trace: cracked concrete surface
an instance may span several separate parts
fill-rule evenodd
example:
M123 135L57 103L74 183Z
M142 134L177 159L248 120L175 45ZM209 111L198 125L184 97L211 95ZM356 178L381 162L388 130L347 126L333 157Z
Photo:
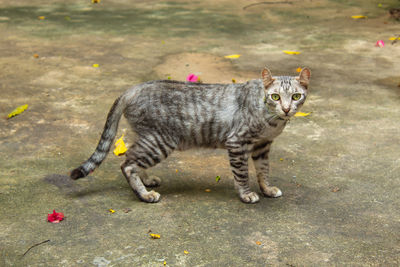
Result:
M60 2L40 0L0 1L0 114L5 115L19 105L30 104L26 112L9 120L0 119L0 266L165 266L200 266L398 266L400 262L399 142L400 108L400 43L391 45L387 38L398 34L398 22L389 18L387 9L400 4L396 0L381 1L383 7L378 7L378 1L298 0L288 4L265 4L243 9L247 5L257 1L154 1L104 1L94 6L90 1L67 0ZM74 182L68 178L68 172L90 156L98 141L108 111L116 97L133 84L155 79L183 79L191 72L199 74L203 81L229 83L233 78L240 82L256 78L266 64L274 74L294 74L297 67L308 66L312 71L310 95L302 110L313 114L303 118L294 118L272 146L271 157L272 182L284 192L279 199L262 198L259 204L249 205L241 203L234 189L225 150L194 150L176 153L149 172L163 179L160 204L141 203L132 192L122 175L119 166L122 159L110 154L102 166L87 178ZM65 220L58 224L46 223L46 215L54 210L65 213ZM118 135L125 133L128 145L130 138L127 123L122 119ZM285 55L282 50L301 50L301 55ZM379 38L387 42L384 48L373 47ZM22 257L29 247L47 239L51 241L33 248ZM366 14L366 20L352 20L351 15ZM242 54L237 60L224 59L228 54ZM155 241L149 237L149 231L162 235ZM259 193L252 170L252 187Z

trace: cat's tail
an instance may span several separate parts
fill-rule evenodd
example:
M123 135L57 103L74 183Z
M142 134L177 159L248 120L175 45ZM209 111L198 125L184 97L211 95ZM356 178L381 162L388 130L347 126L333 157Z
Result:
M123 112L126 106L125 102L123 97L119 97L114 103L108 114L107 118L101 138L94 152L87 161L85 161L82 165L75 169L71 171L70 177L75 180L85 177L90 173L94 171L102 162L106 157L109 151L117 132L118 125Z

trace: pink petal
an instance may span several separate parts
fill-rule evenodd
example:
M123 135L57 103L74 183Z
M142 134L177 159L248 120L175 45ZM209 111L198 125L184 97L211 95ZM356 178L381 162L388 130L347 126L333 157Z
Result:
M186 79L187 81L192 82L197 82L198 80L198 76L197 76L194 74L189 74Z
M384 47L385 45L384 41L382 40L378 40L375 45L375 46L380 47Z

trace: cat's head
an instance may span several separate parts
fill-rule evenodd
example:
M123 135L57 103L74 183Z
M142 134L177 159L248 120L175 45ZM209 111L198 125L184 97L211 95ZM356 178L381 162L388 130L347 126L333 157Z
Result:
M280 76L272 77L271 73L266 67L262 72L262 79L265 91L265 103L271 113L278 116L283 119L287 120L295 114L303 104L307 96L309 82L311 74L310 70L307 68L303 68L298 77L292 76Z

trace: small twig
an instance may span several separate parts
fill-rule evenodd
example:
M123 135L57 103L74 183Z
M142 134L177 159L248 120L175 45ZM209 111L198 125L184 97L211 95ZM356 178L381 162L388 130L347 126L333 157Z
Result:
M43 241L39 243L33 245L21 256L23 257L33 248L42 244L49 242L51 240L47 240Z
M243 7L243 10L245 10L250 7L258 5L267 4L293 4L293 2L289 1L277 1L273 2L260 2L247 5Z
M397 42L400 37L400 35L396 35L398 36L396 37L395 38L391 44L392 45L393 45Z

